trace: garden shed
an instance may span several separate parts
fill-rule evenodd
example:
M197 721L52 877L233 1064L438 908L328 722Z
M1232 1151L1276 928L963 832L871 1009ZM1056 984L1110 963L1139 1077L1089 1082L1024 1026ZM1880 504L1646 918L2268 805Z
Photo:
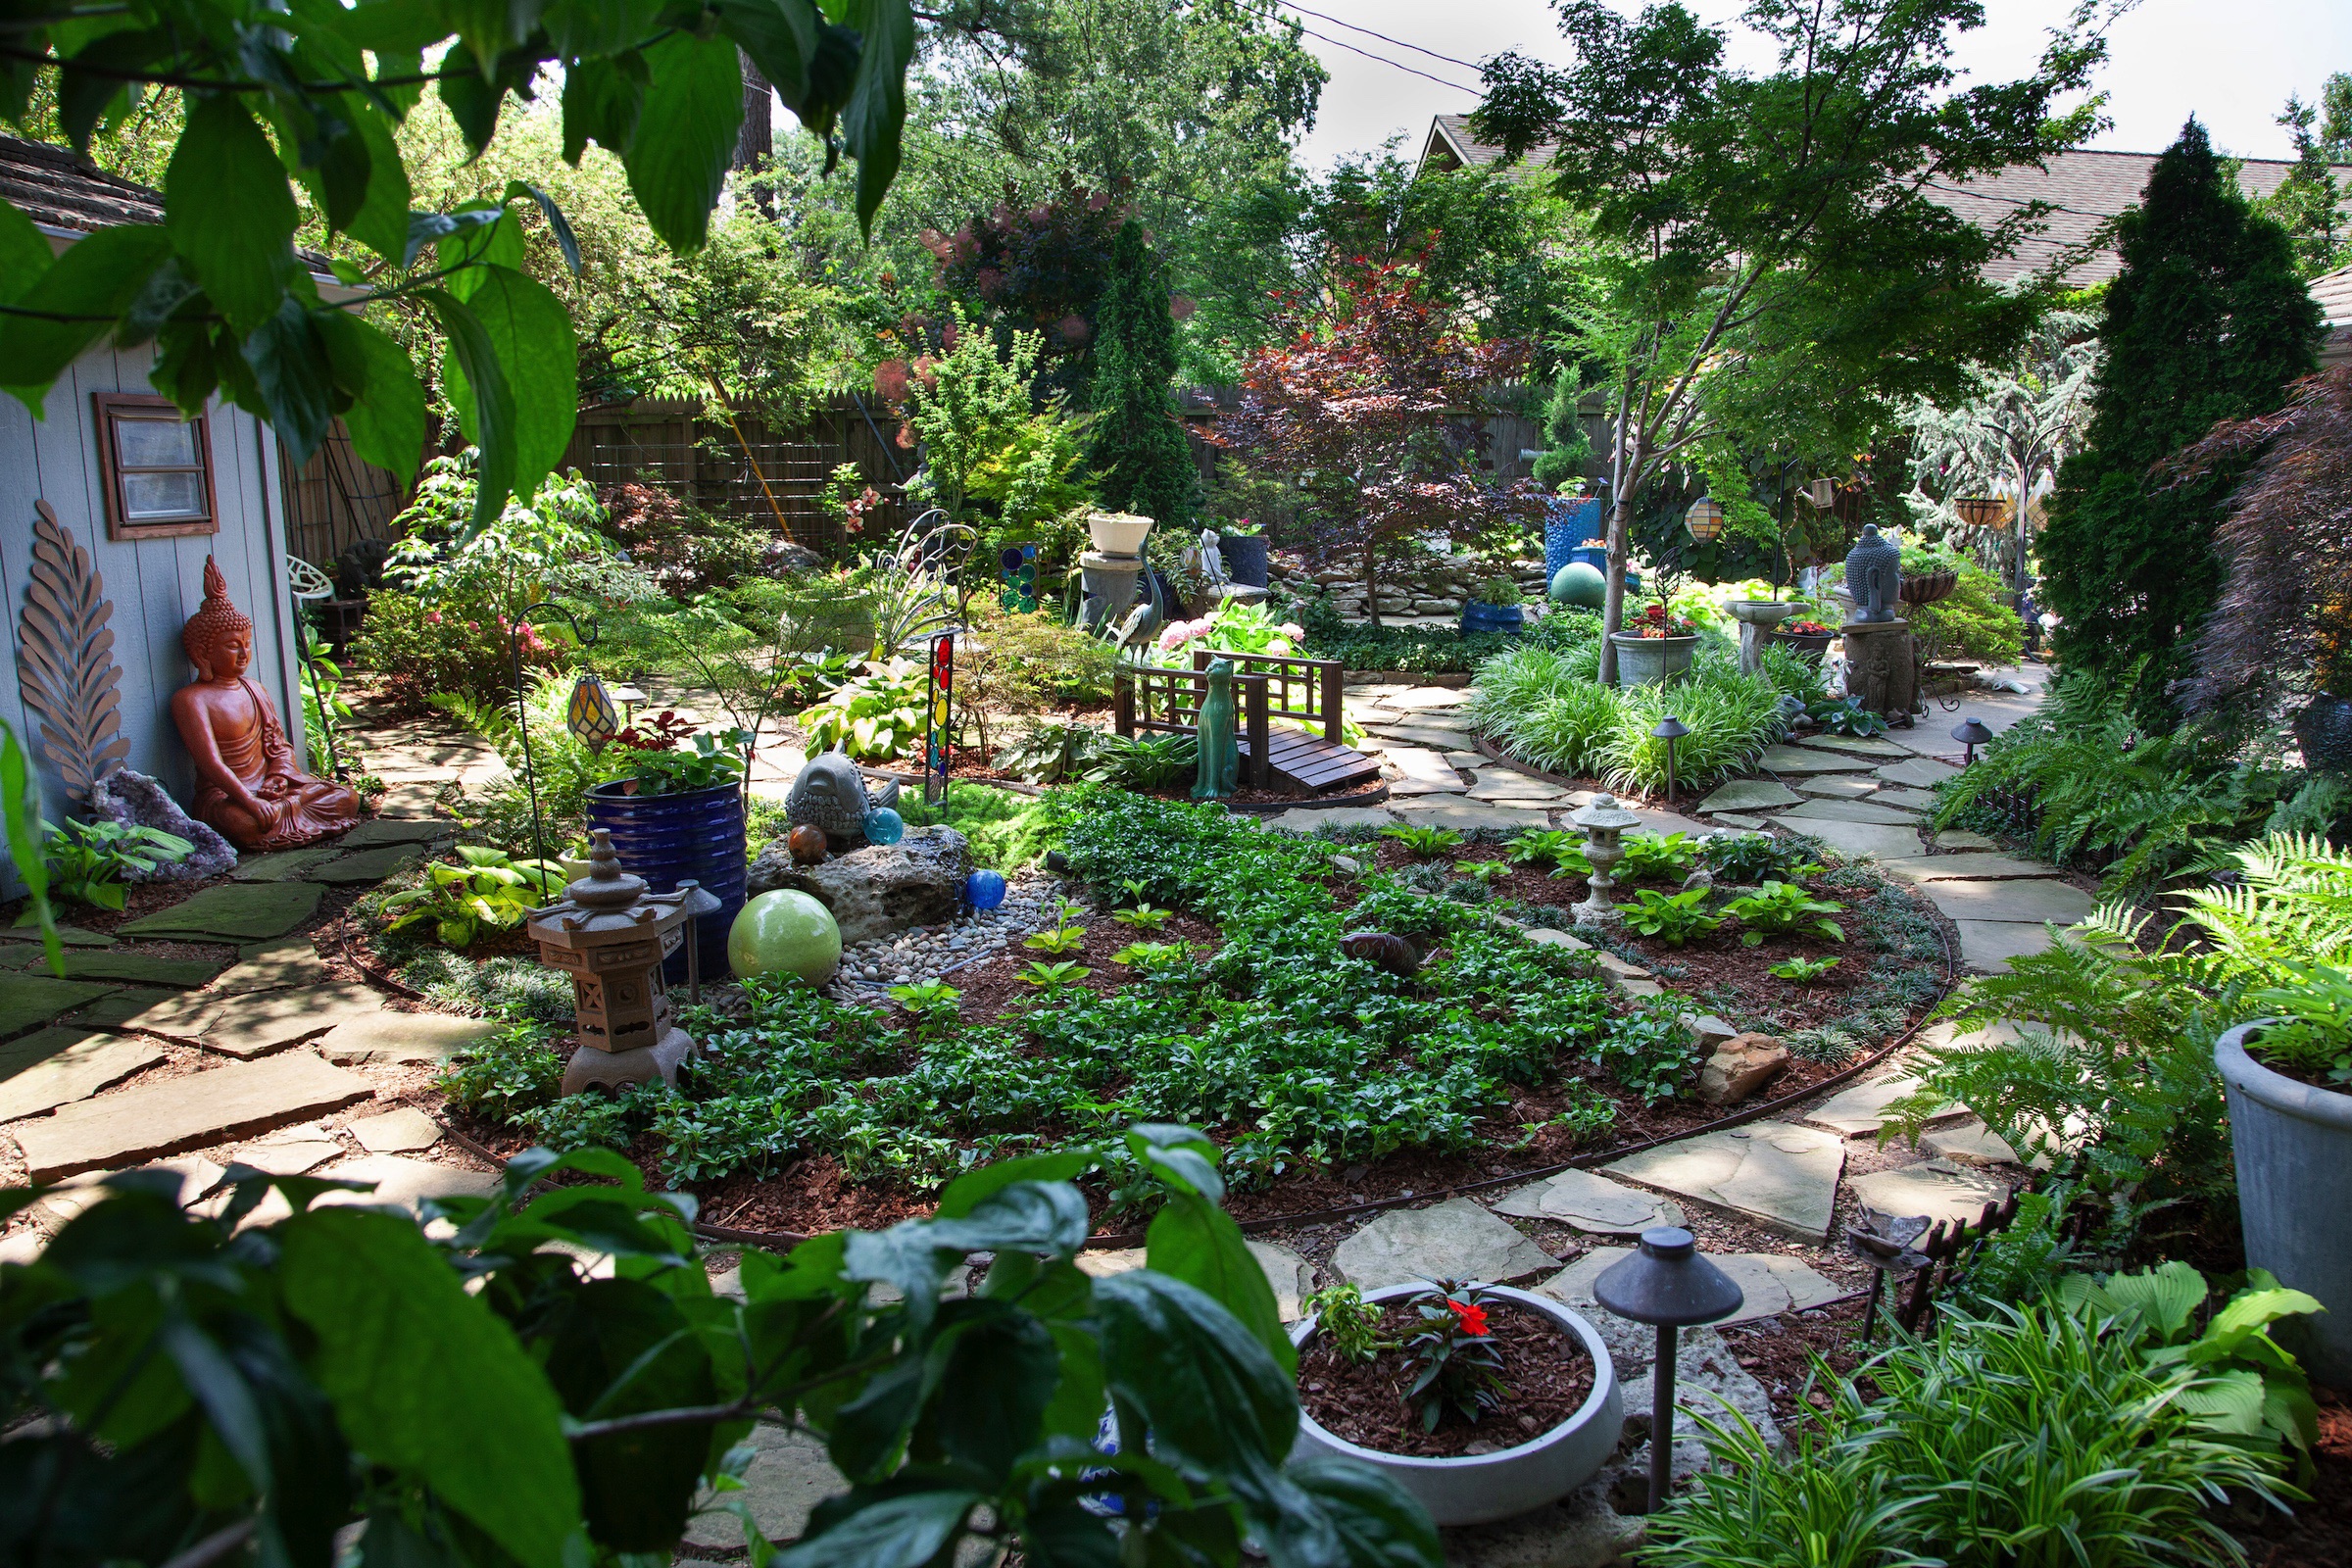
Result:
M282 538L279 447L265 422L220 401L188 421L149 385L150 350L100 343L74 362L50 392L38 420L15 398L0 399L0 595L8 609L5 668L0 670L0 715L16 730L39 769L45 813L60 820L70 806L70 775L83 760L113 752L122 765L157 778L184 806L192 789L192 772L169 715L171 697L193 676L179 640L183 624L202 601L205 561L216 560L234 601L256 624L251 677L276 705L299 755L302 744L294 613ZM0 195L30 217L59 253L100 227L162 221L160 194L90 168L64 149L0 137ZM68 689L54 691L48 734L40 710L46 670ZM113 731L103 711L110 690L116 698ZM58 726L59 704L79 716ZM40 525L45 505L59 531Z

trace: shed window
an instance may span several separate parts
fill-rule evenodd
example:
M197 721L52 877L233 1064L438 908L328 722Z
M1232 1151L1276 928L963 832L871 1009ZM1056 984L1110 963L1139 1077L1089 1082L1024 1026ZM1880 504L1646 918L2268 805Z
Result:
M102 393L94 395L110 537L117 540L214 533L218 530L206 416L187 419L168 399L142 395Z

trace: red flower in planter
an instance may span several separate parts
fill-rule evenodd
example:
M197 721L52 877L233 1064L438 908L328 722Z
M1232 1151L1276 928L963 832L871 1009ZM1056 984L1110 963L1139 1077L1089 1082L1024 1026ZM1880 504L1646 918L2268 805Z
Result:
M1445 1304L1454 1315L1461 1331L1474 1337L1485 1337L1489 1332L1489 1328L1486 1309L1480 1305L1447 1298Z

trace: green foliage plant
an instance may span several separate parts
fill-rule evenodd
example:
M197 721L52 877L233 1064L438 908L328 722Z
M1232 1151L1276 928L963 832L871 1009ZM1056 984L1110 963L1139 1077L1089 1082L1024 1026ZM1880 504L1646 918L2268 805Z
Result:
M740 783L746 771L746 757L753 735L742 730L706 731L673 739L653 736L629 745L629 732L624 732L621 746L609 754L610 778L629 784L628 794L640 797L675 795Z
M1887 721L1881 715L1865 707L1860 698L1850 696L1840 699L1826 699L1808 706L1806 714L1827 734L1865 737L1884 735L1890 729Z
M349 733L345 726L356 715L351 702L340 694L346 674L307 616L298 621L301 644L299 678L308 767L315 776L331 779L339 766L351 763Z
M1698 848L1684 831L1661 834L1649 831L1635 831L1624 836L1620 842L1625 853L1616 875L1631 880L1648 880L1679 875L1688 871L1698 858Z
M1024 948L1054 956L1065 955L1083 950L1087 932L1083 925L1068 924L1038 931L1024 938L1021 944Z
M522 717L517 717L513 693L481 703L452 691L434 696L431 705L494 746L506 770L466 795L459 817L470 837L513 855L535 854L531 794L535 782L541 831L547 833L549 851L583 843L587 791L606 777L605 763L569 733L566 718L571 683L549 670L529 674ZM521 732L526 721L530 738L527 767Z
M1708 909L1709 894L1704 888L1667 894L1645 888L1637 892L1631 902L1619 907L1627 925L1643 935L1661 940L1671 947L1682 948L1691 937L1711 934L1722 927L1724 919Z
M1331 1344L1336 1352L1348 1360L1360 1364L1369 1362L1384 1350L1395 1348L1395 1343L1383 1339L1379 1332L1385 1312L1380 1305L1366 1301L1355 1285L1344 1283L1320 1288L1302 1300L1301 1309L1313 1322L1315 1331Z
M510 501L486 526L474 520L480 482L478 451L469 449L458 456L432 458L410 505L392 520L397 539L386 559L385 580L430 607L485 608L504 621L519 617L526 607L577 577L583 566L612 557L615 548L601 535L608 516L593 487L576 471L545 483L528 502Z
M1992 666L2017 665L2023 650L2024 625L1999 579L1970 563L1958 564L1955 589L1944 599L1907 609L1927 659L1937 661L1961 660Z
M961 993L957 988L938 979L925 980L889 987L886 994L912 1017L919 1027L927 1030L951 1026L957 1020Z
M1834 941L1844 942L1844 932L1831 916L1844 911L1844 905L1812 896L1800 884L1776 880L1763 883L1755 892L1736 898L1724 906L1724 914L1740 922L1742 945L1755 948L1768 938L1803 935Z
M1801 984L1809 984L1824 977L1841 961L1837 955L1811 958L1795 956L1781 960L1769 966L1767 972L1776 977Z
M1104 733L1093 749L1094 761L1084 772L1087 780L1142 791L1167 790L1192 779L1198 772L1198 742L1195 736L1176 734L1122 736Z
M1111 917L1120 923L1155 931L1174 916L1175 910L1153 906L1146 902L1130 907L1114 910Z
M1177 329L1170 308L1171 288L1166 266L1139 220L1122 222L1112 240L1108 273L1094 323L1094 382L1087 402L1096 419L1086 460L1098 475L1097 492L1103 507L1153 517L1162 530L1194 531L1201 500L1199 474L1184 428L1174 416L1173 385L1178 367Z
M71 819L62 825L43 823L49 882L59 900L110 910L122 910L127 899L126 875L143 876L186 858L196 847L184 838L146 825Z
M1399 824L1382 829L1381 836L1400 842L1416 858L1429 859L1444 856L1464 842L1462 835L1454 830L1438 827Z
M1141 942L1128 945L1110 956L1112 961L1147 974L1167 972L1182 965L1189 960L1189 951L1183 943Z
M1489 1296L1464 1281L1440 1281L1409 1299L1422 1325L1403 1342L1409 1380L1402 1396L1426 1432L1434 1431L1449 1413L1472 1425L1501 1405L1507 1391L1501 1375L1501 1356L1487 1319Z
M1767 881L1803 877L1806 873L1799 868L1809 862L1805 848L1799 841L1759 831L1714 834L1699 842L1699 859L1720 883L1754 885Z
M1584 840L1581 835L1567 830L1530 828L1522 830L1504 845L1505 858L1514 864L1550 866L1560 863L1565 857L1573 854L1581 858Z
M1088 966L1069 960L1050 963L1037 959L1025 965L1019 976L1026 983L1049 992L1057 992L1076 985L1093 973Z
M2280 984L2247 992L2241 1004L2251 1014L2270 1020L2249 1042L2249 1050L2266 1062L2310 1082L2335 1087L2352 1086L2352 975L2339 968L2287 961L2278 964Z
M385 928L386 935L415 926L428 927L443 946L462 952L485 936L515 930L532 910L560 896L566 877L559 862L517 859L500 851L480 846L460 846L460 863L435 862L426 867L421 885L383 901L380 912L392 917Z
M12 1562L164 1562L198 1541L262 1542L290 1568L326 1568L364 1524L369 1557L543 1567L674 1555L706 1495L739 1519L755 1561L870 1565L1070 1553L1101 1563L1126 1549L1235 1568L1251 1539L1277 1568L1336 1568L1354 1561L1440 1568L1437 1533L1410 1495L1367 1466L1292 1456L1298 1421L1295 1358L1267 1285L1228 1214L1214 1146L1191 1128L1142 1124L1105 1141L976 1167L946 1188L934 1214L877 1231L833 1231L781 1255L747 1249L740 1296L713 1295L691 1230L692 1198L648 1191L637 1167L606 1150L519 1154L490 1194L428 1200L421 1213L317 1201L359 1185L231 1167L216 1194L220 1214L178 1205L173 1179L119 1176L33 1260L0 1265L7 1421L17 1463L72 1481L82 1505L13 1515L5 1542ZM766 1421L819 1446L851 1484L786 1542L770 1541L736 1497L756 1423ZM1153 1197L1145 1268L1097 1281L1072 1262L1091 1227L1076 1177L1107 1168ZM947 1293L949 1268L975 1250L992 1257L968 1295ZM1118 1431L1115 1456L1090 1447L1108 1408ZM1115 1521L1080 1505L1103 1495L1119 1500ZM46 1190L18 1188L6 1205L19 1210Z
M1643 1004L1612 1021L1594 1054L1622 1086L1654 1105L1685 1093L1701 1061L1693 1033L1683 1019L1684 1008L1672 999Z
M864 671L845 682L816 706L802 712L797 719L807 738L806 754L810 757L838 748L856 760L888 762L918 747L925 730L929 689L927 667L908 660L894 659L868 665Z

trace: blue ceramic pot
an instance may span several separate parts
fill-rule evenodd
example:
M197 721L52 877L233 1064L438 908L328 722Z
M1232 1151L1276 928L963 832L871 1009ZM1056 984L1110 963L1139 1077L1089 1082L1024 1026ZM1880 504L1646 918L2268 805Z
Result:
M1495 606L1473 599L1465 603L1459 629L1464 636L1482 633L1516 633L1524 630L1525 616L1521 606Z
M589 828L609 830L623 869L646 880L652 892L671 892L681 880L693 879L721 902L720 910L699 921L700 973L707 982L728 976L727 935L746 899L747 836L742 792L733 784L674 794L641 797L625 794L626 780L595 785L587 796ZM686 979L686 956L683 946L665 964L665 974L674 985Z
M1260 588L1268 587L1269 540L1265 535L1232 536L1219 534L1218 548L1228 576L1237 585Z

